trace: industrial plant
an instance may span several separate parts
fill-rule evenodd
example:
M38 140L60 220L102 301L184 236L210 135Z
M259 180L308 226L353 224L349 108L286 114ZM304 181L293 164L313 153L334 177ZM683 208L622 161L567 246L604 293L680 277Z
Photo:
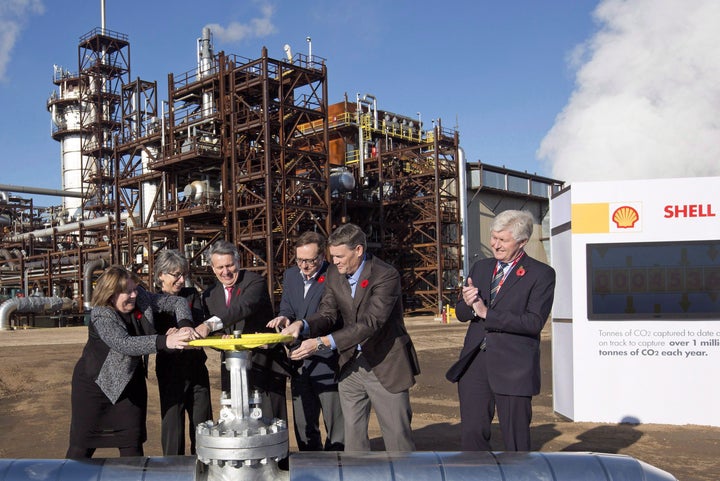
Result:
M447 128L438 117L428 129L417 116L385 110L377 96L364 92L329 100L326 59L313 53L309 37L307 53L295 52L286 44L282 58L271 58L264 47L255 59L215 50L212 30L204 27L196 41L197 64L191 71L167 74L167 85L131 76L129 36L105 28L104 1L101 26L79 37L76 67L52 66L54 89L46 103L54 140L59 143L61 171L60 190L0 184L0 330L30 326L47 327L88 324L94 283L108 266L121 264L134 272L152 290L155 259L163 249L178 249L190 262L189 284L204 290L216 280L205 254L216 240L226 239L238 247L242 267L265 276L270 296L278 305L282 294L282 273L294 263L295 239L306 230L328 235L338 226L352 221L367 234L368 250L397 268L401 275L404 311L442 316L454 305L470 262L491 255L486 243L492 216L508 208L531 210L539 226L525 248L535 259L547 260L550 198L564 187L560 181L466 161L457 128ZM630 457L615 454L518 452L304 452L289 454L288 419L270 418L248 376L254 348L293 340L279 333L237 333L233 336L190 340L190 346L224 350L223 369L229 370L230 390L223 393L219 418L196 424L197 454L159 457L128 456L117 459L0 459L0 480L155 479L194 481L396 480L541 479L618 479L675 480L671 475ZM62 205L38 206L28 193L61 197ZM472 239L468 235L468 217L480 225ZM370 367L372 350L363 348L361 358ZM570 236L569 221L554 232Z
M439 118L426 130L420 119L382 109L379 100L370 94L357 94L329 103L326 60L312 53L293 53L286 44L284 58L270 58L265 47L255 59L214 51L212 32L205 27L197 41L197 67L190 71L167 75L167 102L160 99L158 82L131 77L129 37L102 26L79 38L77 70L53 66L54 92L47 101L53 139L60 143L61 191L0 185L0 301L14 300L0 307L0 328L41 322L59 325L84 322L94 282L106 266L119 263L133 270L151 287L155 254L163 248L179 249L191 260L191 282L202 290L215 278L202 254L216 239L227 239L239 246L243 267L266 276L272 298L280 300L282 273L293 261L293 240L303 231L314 230L327 235L338 225L351 221L361 226L368 236L368 248L399 269L402 277L404 309L439 313L456 298L462 270L462 207L464 161L457 130L445 128ZM61 206L39 207L22 193L56 194L64 199Z

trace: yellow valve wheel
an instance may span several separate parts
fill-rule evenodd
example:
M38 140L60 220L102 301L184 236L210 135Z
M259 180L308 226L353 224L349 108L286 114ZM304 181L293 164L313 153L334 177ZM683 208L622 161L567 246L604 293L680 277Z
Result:
M274 333L254 333L252 334L244 334L237 338L208 337L208 338L189 341L189 346L202 347L209 347L221 350L242 350L255 348L269 344L284 343L293 340L293 336Z

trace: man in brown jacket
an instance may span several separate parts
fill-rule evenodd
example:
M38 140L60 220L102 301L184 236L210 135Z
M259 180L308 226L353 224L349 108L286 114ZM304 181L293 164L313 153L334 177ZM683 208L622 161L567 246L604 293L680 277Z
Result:
M327 240L332 263L327 271L325 292L317 312L306 319L292 322L283 332L297 337L302 333L308 337L292 354L291 359L303 359L319 350L332 349L339 352L339 391L345 422L345 451L369 451L368 424L371 405L375 411L382 431L386 451L413 451L415 447L412 437L411 424L412 412L409 400L409 389L415 382L414 376L419 373L419 365L414 347L404 325L400 276L395 268L366 252L366 236L360 228L353 224L344 224L336 229Z

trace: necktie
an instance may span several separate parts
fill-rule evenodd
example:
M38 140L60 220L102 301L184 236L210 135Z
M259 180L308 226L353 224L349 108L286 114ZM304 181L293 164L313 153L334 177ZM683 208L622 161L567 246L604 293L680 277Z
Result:
M490 300L490 304L492 304L499 288L500 288L501 282L504 276L504 269L509 264L502 262L498 262L496 269L496 271L491 283Z
M225 289L227 290L226 303L226 307L229 307L231 301L232 295L233 286L226 286Z

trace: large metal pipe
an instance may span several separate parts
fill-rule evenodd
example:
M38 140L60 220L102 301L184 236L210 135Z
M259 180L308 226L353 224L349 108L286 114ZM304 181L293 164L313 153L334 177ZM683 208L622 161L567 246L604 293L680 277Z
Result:
M4 248L0 248L0 257L4 258L8 263L10 267L11 270L16 270L18 265L19 260L13 256L11 252L8 250Z
M402 480L425 481L522 481L532 480L555 481L601 480L652 481L678 481L671 474L628 456L608 454L564 452L560 453L534 452L523 453L509 452L421 452L399 453L378 452L362 453L328 452L304 452L290 457L290 481L398 481Z
M195 480L196 458L191 456L171 456L169 457L129 457L82 460L54 459L0 459L0 481L76 481L80 480L105 481L132 480L155 481L191 481Z
M104 36L105 35L106 25L106 17L105 0L101 0L101 32Z
M400 453L377 452L361 453L329 452L302 452L291 455L289 472L281 471L276 474L276 481L429 481L523 481L532 480L555 481L602 480L647 481L678 481L671 474L628 456L610 454L570 452L554 453L540 452L522 453L500 452L422 452ZM83 460L51 459L0 459L0 481L72 481L81 480L104 481L131 480L156 481L230 481L230 479L214 479L202 466L197 464L195 456L171 456L167 457L132 457ZM253 479L254 469L242 466L233 470L231 480L246 481Z
M213 62L214 58L211 31L209 27L202 28L202 36L198 41L197 53L198 59L198 78L205 78L213 74ZM204 91L202 95L202 117L206 118L212 115L214 111L214 97L212 91Z
M65 266L77 264L78 260L78 255L73 255L71 256L67 256L52 258L49 263L47 259L43 259L25 262L24 267L25 265L26 275L30 270L39 269L45 269L50 267ZM86 256L88 260L93 260L106 257L109 254L103 253L90 253ZM14 260L9 260L10 264L19 262L21 254L18 254ZM6 249L0 249L0 256L3 256L2 251ZM18 251L15 248L13 252Z
M468 240L468 229L469 221L467 218L468 213L467 192L467 161L463 147L458 147L458 192L460 207L461 237L461 254L463 265L463 272L462 276L464 281L470 268L470 261L468 258L467 244Z
M33 194L63 197L70 197L83 198L85 194L78 192L74 192L62 190L44 188L21 186L5 184L0 184L0 190L5 190L13 192L28 193Z
M83 305L86 311L90 311L90 301L92 294L93 272L97 269L104 269L107 265L107 261L103 258L96 259L85 262L83 270Z
M9 242L19 242L30 239L32 237L38 238L52 236L50 235L77 231L83 228L90 228L104 225L114 221L114 215L109 215L107 216L81 221L33 231L21 234L10 236L6 239ZM124 221L129 218L129 214L126 212L121 214L121 220Z
M59 312L57 311L72 309L74 303L70 298L31 296L30 297L14 298L9 299L0 305L0 330L9 329L9 317L13 312L30 313Z

